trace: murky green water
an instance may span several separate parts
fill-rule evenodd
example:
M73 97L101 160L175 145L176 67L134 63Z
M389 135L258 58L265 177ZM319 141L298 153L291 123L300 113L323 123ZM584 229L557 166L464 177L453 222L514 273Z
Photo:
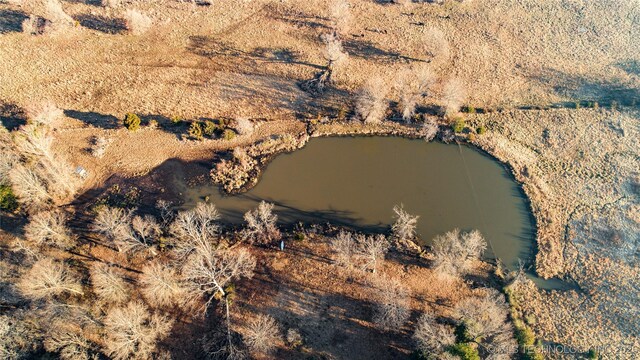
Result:
M290 154L280 155L269 164L258 184L247 193L235 196L225 196L213 185L203 185L187 188L180 170L174 172L174 185L182 194L187 208L206 197L219 208L226 222L240 222L245 211L256 206L259 201L265 200L276 204L276 212L283 223L298 221L342 224L368 231L387 231L392 221L392 209L395 204L402 204L409 213L419 215L419 235L427 244L436 235L457 227L463 230L479 229L491 244L488 256L498 256L509 268L516 269L519 258L529 263L533 257L535 234L534 225L525 197L506 169L491 158L469 147L389 137L372 137L344 138L335 137L312 139L305 148Z

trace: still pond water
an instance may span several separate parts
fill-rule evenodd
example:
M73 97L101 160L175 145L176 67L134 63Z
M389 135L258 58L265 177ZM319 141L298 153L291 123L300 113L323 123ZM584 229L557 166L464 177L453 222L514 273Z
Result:
M511 269L517 269L519 258L529 264L534 257L535 227L525 196L507 170L493 159L469 147L391 137L359 137L353 138L331 137L312 139L304 148L293 153L277 156L267 167L257 185L246 193L230 196L222 194L216 186L209 184L187 187L182 171L174 169L171 183L185 201L184 207L190 207L207 196L219 208L224 221L233 223L242 222L242 214L262 200L274 203L281 223L303 221L309 223L331 222L340 225L346 225L364 231L387 231L393 220L392 207L402 203L406 211L419 216L418 234L427 245L434 236L456 228L464 230L479 229L491 245L486 257L498 257ZM554 289L561 284L536 279L539 285Z

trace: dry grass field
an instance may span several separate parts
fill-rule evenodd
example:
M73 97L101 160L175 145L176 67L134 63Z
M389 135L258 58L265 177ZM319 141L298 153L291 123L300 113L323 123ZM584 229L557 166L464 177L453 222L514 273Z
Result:
M52 18L44 0L0 1L0 115L5 126L15 128L24 120L23 109L48 99L65 111L62 119L53 125L55 153L66 157L72 165L86 167L89 175L78 192L97 187L114 174L131 177L145 174L168 159L211 160L216 152L250 144L274 134L304 134L309 119L338 116L341 107L352 110L355 96L368 78L381 77L392 101L400 100L395 86L399 72L408 65L428 65L436 79L423 105L442 105L446 81L457 77L463 85L464 104L484 111L466 115L468 124L487 127L487 133L471 141L510 167L530 199L538 228L536 270L543 277L562 277L578 285L571 291L544 291L529 285L522 288L523 312L531 317L536 336L549 343L570 346L583 352L599 346L605 358L634 359L640 351L640 275L639 271L640 217L640 112L640 3L635 0L527 0L447 1L443 4L350 0L351 20L342 35L342 45L350 60L333 74L334 84L320 96L314 96L299 87L327 65L320 36L333 30L330 0L252 0L236 1L122 0L115 6L102 6L100 1L86 0L61 1L63 9L74 21L43 36L22 32L23 23L30 15ZM256 125L256 131L229 141L221 139L190 140L170 127L172 116L192 120L249 117ZM150 18L153 24L141 34L131 34L125 21L127 9L136 9ZM160 123L157 129L146 126L133 133L122 127L121 119L130 112ZM110 140L105 155L97 159L87 150L95 136ZM324 339L332 346L348 346L370 351L365 344L341 344L334 339ZM274 255L273 268L292 260ZM322 288L308 298L321 304ZM348 321L336 314L337 331ZM285 277L282 269L265 278ZM399 354L407 354L407 344L399 344ZM261 294L247 293L246 297L260 301ZM291 321L300 321L301 315L291 315ZM286 296L273 289L275 298ZM331 307L323 311L342 311Z

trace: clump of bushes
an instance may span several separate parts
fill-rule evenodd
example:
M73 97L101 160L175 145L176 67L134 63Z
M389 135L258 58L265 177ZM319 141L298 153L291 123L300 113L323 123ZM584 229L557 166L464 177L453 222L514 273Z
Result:
M202 140L203 138L203 130L202 126L200 122L196 121L192 122L190 127L188 131L189 136L193 138L198 140Z
M177 116L173 116L170 118L171 124L175 126L180 125L183 121L183 119L179 116L175 115Z
M225 129L222 135L223 139L227 140L231 140L235 138L236 134L236 132L231 129Z
M141 120L139 116L133 113L127 113L125 116L123 123L126 128L130 131L136 131L140 128Z
M15 211L18 207L18 203L17 199L10 186L4 185L0 185L0 210L11 212Z
M460 358L464 360L480 360L480 356L478 350L469 343L458 343L451 346L448 350L449 353Z
M462 118L456 118L451 126L453 131L456 133L459 133L463 131L466 126L465 120Z

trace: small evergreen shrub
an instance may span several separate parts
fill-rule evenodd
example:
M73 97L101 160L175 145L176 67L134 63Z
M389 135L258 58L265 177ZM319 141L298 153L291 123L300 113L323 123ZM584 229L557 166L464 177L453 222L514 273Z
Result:
M471 114L476 114L476 108L472 106L466 106L463 108L463 112L465 112Z
M195 121L193 122L192 122L188 131L188 134L193 138L198 140L202 140L203 138L203 130L201 125L200 122Z
M301 232L296 232L294 236L294 240L298 241L302 241L305 240L305 234Z
M587 354L587 358L590 359L596 360L600 358L598 351L593 349L590 349Z
M458 343L448 348L448 352L451 354L459 357L464 360L480 360L480 356L478 350L470 345L469 343Z
M478 127L477 130L476 129L478 135L482 135L486 133L486 130L485 126L482 125Z
M231 140L235 138L236 134L232 129L225 129L222 135L223 139L227 140Z
M18 207L18 203L17 199L12 190L11 187L4 185L0 185L0 210L11 212L15 211Z
M140 127L141 120L139 116L133 113L127 113L123 122L125 127L130 131L137 131Z
M516 338L519 344L523 346L533 346L535 343L535 336L532 330L522 324L521 326L517 326L516 329Z
M459 133L463 131L466 125L465 122L465 120L461 118L456 118L453 123L452 125L452 129L455 133Z
M204 130L203 128L204 135L211 137L213 137L213 136L218 128L216 124L214 122L207 120L204 124Z
M176 126L181 124L183 121L184 120L180 117L178 116L174 116L170 118L171 123Z

